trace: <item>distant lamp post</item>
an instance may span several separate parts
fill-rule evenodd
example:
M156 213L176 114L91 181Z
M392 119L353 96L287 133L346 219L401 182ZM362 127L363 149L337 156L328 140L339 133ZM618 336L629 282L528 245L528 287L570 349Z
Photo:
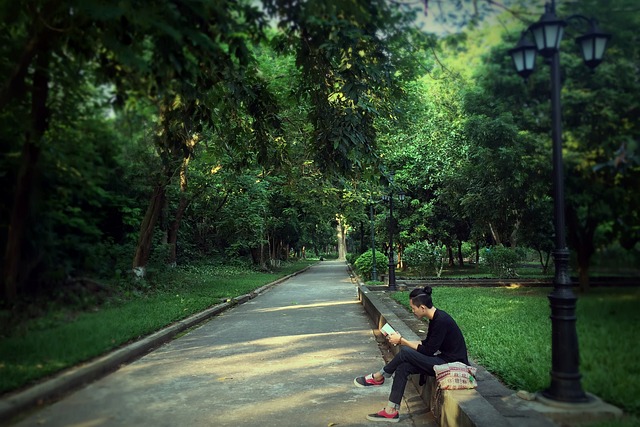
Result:
M372 267L372 280L377 281L378 279L376 267L375 241L374 222L374 210L373 206L374 206L373 200L370 200L370 223L371 233Z
M591 27L590 32L575 39L581 45L584 62L593 69L601 62L607 43L611 36L599 31L595 20L579 15L573 15L565 20L557 18L555 14L555 1L545 4L545 12L538 22L531 25L523 34L517 46L509 51L519 75L526 79L533 71L535 63L535 53L531 49L531 43L525 39L529 31L532 35L539 54L550 59L551 77L552 132L553 152L553 182L555 245L553 253L555 269L554 288L548 297L550 302L552 330L552 368L550 373L551 381L550 387L541 393L543 397L552 401L571 403L588 403L591 399L582 389L579 368L579 355L576 325L576 298L573 292L568 270L569 252L566 246L565 231L564 195L560 90L561 88L559 47L566 25L572 20L577 18L587 21Z
M393 190L393 182L394 174L392 173L389 177L389 193L382 196L382 200L389 201L390 218L389 216L389 255L388 257L389 261L388 265L389 273L389 290L393 291L397 290L395 271L396 263L394 254L393 239L394 232L393 207L393 199L394 195ZM402 191L398 191L398 198L400 201L404 201L405 195Z

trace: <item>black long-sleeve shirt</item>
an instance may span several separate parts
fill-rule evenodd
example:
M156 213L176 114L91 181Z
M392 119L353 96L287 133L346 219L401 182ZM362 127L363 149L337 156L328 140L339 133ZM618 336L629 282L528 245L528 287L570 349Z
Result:
M457 361L469 365L466 344L462 333L456 322L449 314L442 310L436 309L434 316L430 321L426 338L418 346L417 351L429 356L433 356L438 351L440 351L439 357L448 363Z

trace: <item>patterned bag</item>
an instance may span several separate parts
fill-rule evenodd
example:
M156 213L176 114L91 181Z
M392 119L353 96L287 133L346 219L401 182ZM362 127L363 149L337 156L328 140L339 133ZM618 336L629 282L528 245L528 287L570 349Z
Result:
M477 369L474 367L466 365L460 362L454 362L435 366L433 367L436 374L436 380L439 388L443 390L456 390L477 388L477 383L475 377Z

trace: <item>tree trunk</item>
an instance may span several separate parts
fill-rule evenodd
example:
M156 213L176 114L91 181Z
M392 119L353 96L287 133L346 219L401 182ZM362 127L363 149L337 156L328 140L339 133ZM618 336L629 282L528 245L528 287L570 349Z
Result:
M270 265L272 266L276 265L278 249L278 244L274 237L272 240L272 251L270 255Z
M464 266L464 261L462 253L462 242L460 241L458 241L457 248L459 264L460 268Z
M13 302L17 296L17 291L24 279L20 277L19 271L22 264L22 245L29 215L31 194L34 185L37 167L41 152L40 142L48 126L48 119L50 115L47 105L49 86L48 68L50 56L49 51L38 54L33 79L31 114L31 127L25 138L21 156L21 162L11 211L4 257L3 279L4 285L4 294L7 301Z
M448 258L448 263L449 267L453 267L455 264L453 252L452 247L449 245L446 246L447 250Z
M153 238L153 232L161 213L164 204L165 194L165 185L159 182L155 187L146 212L140 228L140 234L132 266L134 274L140 278L145 277L146 267L151 253L151 249Z
M589 270L590 260L595 250L594 237L597 226L597 220L589 216L588 210L583 224L579 219L576 209L568 208L566 217L568 233L567 235L572 247L576 250L578 266L578 272L580 288L581 292L586 292L590 289L589 278Z
M578 270L579 284L581 292L586 292L590 289L589 272L589 267L591 255L587 250L580 250L580 248L577 252Z
M539 256L539 260L541 265L542 271L543 274L547 274L550 256L550 252L546 251L543 251L540 249L538 249Z
M169 253L167 263L171 266L177 265L177 240L178 232L182 218L187 207L189 203L187 196L181 195L174 220L173 220L168 229L167 238L167 242L169 246Z
M38 146L31 141L27 141L24 145L21 157L21 165L18 176L17 185L11 212L10 222L4 256L3 280L4 284L4 293L5 299L9 302L15 301L17 294L17 289L21 286L19 278L19 270L22 263L22 250L23 236L25 232L30 205L29 201L31 192L30 190L33 186L36 166L40 155L40 150Z
M491 223L489 223L489 226L492 237L496 246L498 246L502 244L500 236L498 232L496 231Z
M14 64L12 69L7 78L3 83L3 87L0 91L0 111L14 99L22 97L28 89L25 83L25 79L35 57L37 62L42 57L46 57L48 63L50 55L49 49L52 43L59 36L58 32L44 26L32 22L32 28L41 27L40 32L32 34L23 48L19 60ZM42 19L42 15L48 15L55 2L51 2L41 10L37 17L34 15L33 20ZM45 69L49 66L47 63Z
M338 260L346 260L346 228L344 222L343 224L344 219L339 217L338 216L337 226L336 226L338 246Z
M517 220L514 225L514 228L510 236L510 247L512 248L516 248L517 244L517 237L520 224L520 220Z
M175 217L168 229L168 236L169 254L167 262L170 266L175 266L177 262L177 237L182 218L188 206L189 202L186 196L188 186L187 173L188 164L190 159L188 157L183 160L180 171L180 198Z

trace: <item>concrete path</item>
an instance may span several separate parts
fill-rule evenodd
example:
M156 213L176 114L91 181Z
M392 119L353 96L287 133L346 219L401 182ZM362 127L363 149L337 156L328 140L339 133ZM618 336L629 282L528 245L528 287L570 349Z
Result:
M20 420L15 426L58 426L81 427L132 426L296 426L361 426L385 424L366 421L366 414L378 411L387 400L391 384L372 389L359 388L352 385L354 377L380 368L384 363L367 316L357 298L356 288L350 280L345 262L326 261L315 265L305 273L295 276L253 299L227 311L195 329L65 398ZM408 390L398 426L435 426L433 418Z

